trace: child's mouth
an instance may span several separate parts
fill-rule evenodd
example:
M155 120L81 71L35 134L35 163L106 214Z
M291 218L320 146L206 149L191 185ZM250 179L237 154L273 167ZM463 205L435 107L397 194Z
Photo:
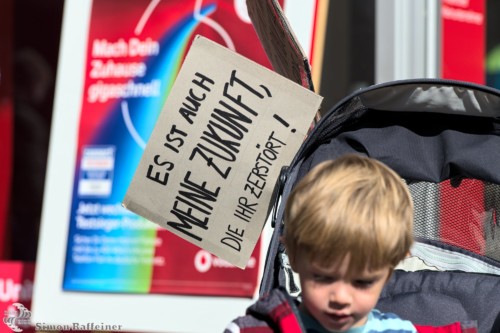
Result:
M339 324L343 324L347 322L351 319L352 316L348 314L339 314L327 313L328 317L333 321Z

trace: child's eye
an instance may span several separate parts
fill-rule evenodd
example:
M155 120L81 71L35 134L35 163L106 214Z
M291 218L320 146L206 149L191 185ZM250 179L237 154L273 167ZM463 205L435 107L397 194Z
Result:
M324 283L328 283L333 281L333 278L328 276L317 274L313 274L313 279L315 282Z
M365 289L369 288L373 285L374 281L375 280L357 280L355 281L354 282L354 286L360 289Z

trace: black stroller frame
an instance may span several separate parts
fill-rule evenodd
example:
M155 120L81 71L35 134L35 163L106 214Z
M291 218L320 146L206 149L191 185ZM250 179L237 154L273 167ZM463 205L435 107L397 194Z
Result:
M500 90L467 82L438 79L414 79L384 83L359 90L339 102L324 116L307 137L289 167L283 169L275 191L276 198L272 219L274 229L267 255L260 293L265 293L278 286L283 286L294 296L300 295L300 284L289 266L286 252L279 240L284 228L283 217L284 203L296 183L313 167L324 160L333 159L347 153L358 153L378 159L394 169L407 183L413 198L415 207L415 244L408 259L402 262L383 291L377 307L382 311L393 312L419 325L439 326L454 322L476 321L479 333L489 333L500 329L493 324L500 315Z

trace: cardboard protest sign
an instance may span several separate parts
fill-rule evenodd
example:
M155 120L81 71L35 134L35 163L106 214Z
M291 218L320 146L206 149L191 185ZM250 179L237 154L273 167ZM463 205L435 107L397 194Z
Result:
M295 35L277 0L247 0L247 9L253 25L268 57L273 67L276 72L305 87L314 90L311 75L311 68L307 57Z
M159 117L134 176L123 201L125 207L196 245L243 269L259 237L267 216L273 188L282 166L289 164L305 136L311 122L320 105L322 98L309 90L201 36L196 36Z

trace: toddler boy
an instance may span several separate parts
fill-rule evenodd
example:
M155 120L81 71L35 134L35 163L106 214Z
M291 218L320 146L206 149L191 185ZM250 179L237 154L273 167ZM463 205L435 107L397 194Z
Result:
M394 268L407 254L412 243L413 208L411 196L405 184L397 174L379 161L358 155L349 154L332 161L323 162L311 170L295 187L289 197L285 209L285 225L283 239L292 269L300 276L301 292L301 302L294 301L283 289L279 288L264 296L247 310L247 315L236 319L226 328L226 332L346 332L352 333L373 332L409 333L417 331L409 321L403 320L393 314L384 314L374 309L383 288Z

